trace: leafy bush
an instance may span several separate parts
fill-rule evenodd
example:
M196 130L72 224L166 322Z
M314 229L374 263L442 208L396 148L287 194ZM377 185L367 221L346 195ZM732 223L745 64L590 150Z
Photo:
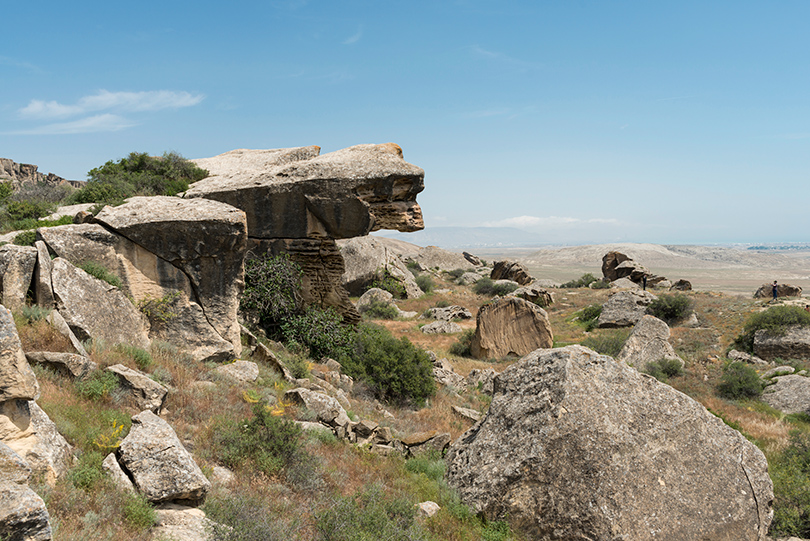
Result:
M134 152L116 162L109 161L102 166L93 169L89 172L87 185L72 195L71 201L75 203L94 203L117 204L129 197L140 195L150 196L159 195L175 195L188 189L189 184L206 177L209 173L174 152L165 153L160 157L152 157L145 153Z
M769 532L771 536L798 536L804 538L810 537L810 435L799 430L792 430L790 436L790 445L782 452L768 456L769 474L773 482L774 498L773 506L774 514Z
M580 324L588 331L593 330L597 325L598 319L601 314L603 308L602 305L594 304L596 305L590 305L579 311L577 317Z
M753 353L754 336L757 330L763 329L777 335L784 334L789 327L794 325L805 326L810 326L810 314L798 306L781 305L770 308L765 311L752 314L748 319L743 328L743 332L734 340L734 346L749 353Z
M396 319L399 315L399 310L395 305L374 299L363 311L363 315L372 319L380 319L391 320Z
M105 457L102 453L94 451L87 451L79 455L79 459L77 465L69 471L69 478L72 484L77 488L87 491L94 489L104 478L105 475L102 468L102 463Z
M29 219L38 219L49 215L56 210L56 204L38 201L25 200L21 201L12 200L7 202L6 207L6 212L11 221L19 221Z
M92 276L118 288L122 287L122 283L119 277L113 273L100 263L93 261L88 261L78 266L83 270Z
M351 349L353 341L353 328L343 323L342 317L330 308L323 309L312 307L303 313L289 317L280 327L285 341L298 343L308 348L312 357L318 359L325 357L339 358L347 354Z
M152 296L148 294L141 299L137 304L138 309L149 319L151 323L163 323L177 316L178 314L174 305L181 295L180 291L167 293L158 298Z
M669 295L665 294L659 297L648 305L646 312L668 323L681 320L685 318L691 313L692 307L692 301L687 295L679 294Z
M248 465L269 476L276 474L290 464L297 455L304 452L299 443L302 429L295 423L282 417L274 416L271 410L265 403L260 402L253 405L253 418L240 420L223 419L214 431L215 437L214 445L217 457L222 463L231 468L240 468Z
M620 329L607 329L597 333L593 333L584 339L580 344L593 350L601 354L616 357L621 350L629 335L630 330Z
M288 541L298 538L301 530L301 519L297 516L291 516L287 513L280 513L271 507L271 503L262 497L243 492L233 493L223 491L210 493L203 507L205 514L212 521L207 524L207 532L210 536L208 541Z
M420 289L426 293L430 292L435 286L433 278L430 274L423 274L418 276L417 276L415 280Z
M435 392L435 385L432 375L432 363L426 352L416 347L406 338L396 339L385 328L363 323L358 329L354 349L349 356L342 358L341 363L346 373L354 378L364 380L372 389L379 398L401 403L411 401L420 405Z
M100 400L108 396L118 385L118 377L114 373L103 370L93 372L89 378L82 380L78 380L74 383L80 396L90 400Z
M460 269L455 269L448 271L444 271L454 280L460 279L459 278L468 271L464 269L458 268Z
M594 275L590 273L585 273L580 278L561 284L560 288L574 288L589 287L591 283L597 281L597 279Z
M370 288L377 288L390 292L396 299L402 299L406 297L405 287L398 279L393 276L387 268L377 270L377 276L370 285Z
M763 384L755 369L748 365L742 362L732 362L727 365L722 376L717 388L718 393L722 396L729 399L755 398L761 395L763 388Z
M13 244L20 246L33 246L36 240L36 230L30 230L19 233L15 236L13 240Z
M610 289L610 282L606 280L596 280L587 286L593 289Z
M247 259L245 263L245 288L240 303L240 309L255 320L272 336L277 336L282 322L301 311L303 304L301 293L301 278L303 271L287 254L273 256L265 254L259 257Z
M509 282L504 282L498 283L487 277L483 277L473 285L472 289L477 294L485 296L504 296L516 290L518 287L515 283Z
M458 338L457 342L453 343L449 348L449 352L454 355L467 357L471 356L471 345L473 338L475 335L475 329L466 329Z
M660 360L648 363L643 371L662 382L667 382L670 377L678 377L683 375L683 369L681 361L677 359L668 358L662 358Z
M146 530L152 527L156 523L157 517L154 509L152 505L142 493L130 493L123 502L122 513L125 521L131 526L139 530Z

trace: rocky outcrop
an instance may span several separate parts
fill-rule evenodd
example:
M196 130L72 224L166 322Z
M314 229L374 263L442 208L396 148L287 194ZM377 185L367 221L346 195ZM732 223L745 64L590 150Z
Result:
M605 279L611 282L618 280L622 278L626 278L637 284L642 284L646 276L647 283L647 287L653 287L666 281L665 277L655 275L642 265L636 262L628 256L620 252L612 251L604 255L602 261L602 272Z
M766 361L748 353L735 350L730 350L727 354L727 358L733 361L743 362L751 364L763 365L768 364Z
M55 371L74 379L82 379L88 376L97 369L97 364L86 357L81 355L71 353L49 352L34 351L25 354L29 363L37 364L47 366Z
M494 379L497 375L494 369L490 368L484 369L472 369L465 379L466 385L479 390L485 394L492 395L494 388Z
M337 241L345 266L345 271L342 277L342 286L352 295L360 295L370 287L385 272L403 285L407 298L413 298L418 297L423 293L416 283L414 276L407 267L403 259L404 253L399 244L393 244L387 239L370 236L365 236ZM418 251L417 247L413 245L414 250L408 252L414 256Z
M307 389L301 388L296 388L286 392L284 398L295 403L303 406L313 413L317 421L333 428L345 427L351 422L345 410L336 399L328 395Z
M476 266L471 263L461 254L449 251L433 246L428 246L419 250L418 254L413 259L425 269L444 271L451 271L456 269L473 270Z
M130 432L120 445L117 458L124 471L129 472L138 490L151 502L182 501L198 502L204 500L211 486L207 479L168 423L150 411L144 411L133 417Z
M683 279L679 279L671 285L669 289L672 291L692 291L692 283L687 280Z
M786 297L801 297L803 291L801 287L787 284L777 284L777 295L779 298ZM767 283L759 287L754 294L754 298L772 298L773 294L773 284Z
M457 323L446 320L438 320L421 327L421 332L425 334L450 334L462 332L463 329Z
M148 375L120 364L116 364L107 368L106 370L116 375L121 385L132 399L139 410L148 410L159 415L162 410L168 394L168 389L159 383L151 379Z
M669 341L671 332L669 326L663 321L650 315L644 315L635 326L616 358L640 370L644 370L649 363L654 363L663 359L670 360L676 360L683 366L683 360L678 357Z
M460 319L465 320L472 319L472 315L468 309L458 305L451 305L453 306L431 308L425 311L422 317L447 321L451 321L455 319Z
M543 308L547 307L554 303L552 294L544 288L539 286L536 282L532 284L520 287L507 295L522 298L534 303Z
M32 400L38 398L39 392L39 386L35 376L25 357L11 312L4 307L0 305L0 403L11 400Z
M446 358L437 359L434 353L433 358L433 365L432 372L434 380L439 384L457 389L463 388L464 384L464 378L455 372L452 365Z
M27 485L32 474L31 470L22 458L0 441L0 539L7 539L11 541L49 541L53 538L49 515L43 500Z
M504 260L495 262L489 277L494 280L510 280L518 283L519 285L524 286L534 282L526 266L518 262Z
M507 298L497 298L480 308L476 320L476 331L471 343L471 354L476 358L482 359L493 358L502 358L508 355L522 356L539 348L551 348L553 343L553 336L547 313L535 304L520 298L511 297Z
M237 360L237 361L217 367L215 370L220 375L238 383L244 383L256 381L259 376L259 368L256 363L248 361Z
M604 305L601 313L598 319L597 326L601 328L613 328L628 327L636 324L645 314L647 307L658 297L646 291L631 290L627 291L620 291L610 296L608 300Z
M15 310L25 305L26 296L30 287L37 259L37 249L29 246L19 246L8 244L0 247L0 287L2 291L2 300L1 304L11 310Z
M762 359L769 361L777 358L788 359L810 359L810 327L796 326L790 326L783 332L775 332L764 329L756 330L754 337L754 354Z
M810 414L810 378L799 375L790 374L774 377L772 380L774 383L765 388L761 398L766 404L787 414L800 413L805 413Z
M17 163L10 159L4 158L0 158L0 182L4 182L11 181L14 189L18 189L24 185L35 185L40 183L44 183L52 185L67 184L69 181L52 173L43 174L38 171L38 166L31 164Z
M448 450L446 479L469 507L491 519L506 518L529 538L552 540L591 539L631 539L638 541L664 539L763 540L771 523L773 492L764 455L756 447L691 398L619 362L579 346L534 351L496 377L493 400L485 418L461 436Z

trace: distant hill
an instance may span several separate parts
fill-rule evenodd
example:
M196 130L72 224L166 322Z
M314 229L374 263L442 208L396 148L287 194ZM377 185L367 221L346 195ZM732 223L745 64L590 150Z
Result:
M479 248L492 248L501 247L505 248L520 247L540 247L548 244L543 238L538 235L514 228L502 227L431 227L423 230L411 233L403 233L395 231L378 231L373 235L401 240L421 246L437 246L444 249L453 250L473 250Z

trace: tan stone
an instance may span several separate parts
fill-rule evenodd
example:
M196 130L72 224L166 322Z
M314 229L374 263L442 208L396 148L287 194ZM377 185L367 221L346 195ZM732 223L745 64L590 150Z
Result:
M471 354L478 359L493 358L502 358L508 355L524 355L539 348L550 348L553 344L553 336L547 313L535 304L520 298L510 297L502 299L497 298L479 309L475 334L471 343Z

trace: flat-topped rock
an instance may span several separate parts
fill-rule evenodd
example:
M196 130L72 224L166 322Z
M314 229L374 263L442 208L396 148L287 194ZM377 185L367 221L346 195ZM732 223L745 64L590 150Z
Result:
M31 400L38 398L39 388L36 378L24 354L18 333L11 312L6 308L0 305L0 402L18 399Z

